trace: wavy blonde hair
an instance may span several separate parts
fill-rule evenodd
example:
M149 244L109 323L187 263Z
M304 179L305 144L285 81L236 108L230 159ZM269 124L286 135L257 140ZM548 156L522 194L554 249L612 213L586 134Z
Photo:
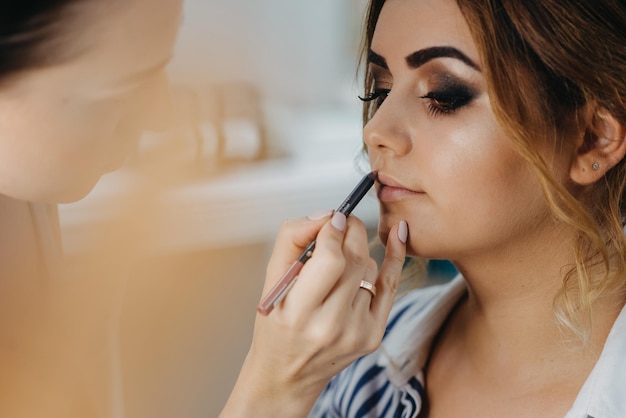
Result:
M566 187L556 178L546 157L572 148L583 134L586 141L596 137L595 125L598 112L605 111L626 127L626 3L606 0L456 0L469 26L481 57L490 100L495 116L510 137L520 154L530 162L539 179L546 199L556 218L578 232L573 246L575 264L564 268L561 291L555 298L555 315L559 322L583 341L587 341L592 327L592 305L602 294L626 291L626 240L624 235L626 171L626 163L623 158L598 181L591 185ZM369 50L377 20L385 0L370 0L363 36L361 66ZM373 78L365 65L364 87L366 92L372 91ZM363 112L364 124L371 118L375 109L368 103L364 103Z

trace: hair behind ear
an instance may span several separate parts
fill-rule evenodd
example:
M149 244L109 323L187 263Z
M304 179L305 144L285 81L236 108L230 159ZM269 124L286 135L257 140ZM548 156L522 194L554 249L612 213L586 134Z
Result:
M65 45L70 42L75 40L75 35L67 33L70 26L70 20L75 18L71 12L72 8L82 6L87 2L83 0L21 0L19 1L6 1L0 2L0 80L5 80L22 71L37 67L58 64L71 57L76 53Z

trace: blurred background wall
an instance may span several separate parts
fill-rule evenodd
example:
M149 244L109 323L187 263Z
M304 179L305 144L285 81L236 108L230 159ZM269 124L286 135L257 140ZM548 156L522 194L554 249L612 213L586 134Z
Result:
M231 390L251 339L256 304L260 297L266 263L280 221L337 206L367 169L357 163L361 144L361 128L357 58L364 7L364 0L325 0L309 1L277 0L186 0L184 21L169 74L178 92L178 113L185 125L173 135L147 135L127 167L105 176L93 192L80 202L60 206L64 247L79 281L98 283L92 286L103 306L92 314L105 327L93 332L92 343L102 351L102 368L110 378L101 390L111 402L114 417L216 417ZM354 213L375 230L377 208L376 200L369 195ZM150 185L155 172L168 187L153 194L141 195L142 186ZM131 251L132 260L110 273L111 260L129 260L129 233L142 244ZM138 202L127 226L120 227L118 221L132 196ZM163 156L152 163L149 177L141 166L143 153ZM93 270L94 261L84 255L102 252L100 274L79 272ZM102 235L115 244L110 254L99 249ZM225 116L248 116L248 125L233 117L234 123L224 125ZM167 141L177 142L171 153ZM259 139L261 148L249 147ZM231 149L223 143L232 140Z
M251 82L260 88L264 97L282 102L314 105L344 103L353 100L354 77L362 14L362 0L320 0L313 2L282 0L240 0L216 1L188 0L186 7L179 45L171 70L172 77L195 81L204 81L208 79L243 81Z

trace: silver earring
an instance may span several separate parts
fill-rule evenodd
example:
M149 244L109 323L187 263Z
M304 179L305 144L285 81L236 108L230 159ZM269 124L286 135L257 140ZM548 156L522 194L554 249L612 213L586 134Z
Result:
M595 161L592 165L592 169L594 170L598 170L599 168L599 164L596 162Z

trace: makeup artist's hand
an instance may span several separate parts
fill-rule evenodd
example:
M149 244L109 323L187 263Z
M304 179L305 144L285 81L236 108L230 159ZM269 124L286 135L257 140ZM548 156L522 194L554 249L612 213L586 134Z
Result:
M388 238L386 256L379 270L374 260L370 257L366 228L358 218L352 216L347 219L342 213L328 213L286 222L280 229L268 267L264 295L300 254L309 242L317 237L316 246L313 256L303 267L298 279L283 301L267 316L257 315L252 345L232 394L220 417L289 417L306 416L316 399L331 378L359 357L375 350L380 344L397 289L405 257L406 223L392 227ZM377 294L374 298L368 291L359 287L361 279L376 284Z

